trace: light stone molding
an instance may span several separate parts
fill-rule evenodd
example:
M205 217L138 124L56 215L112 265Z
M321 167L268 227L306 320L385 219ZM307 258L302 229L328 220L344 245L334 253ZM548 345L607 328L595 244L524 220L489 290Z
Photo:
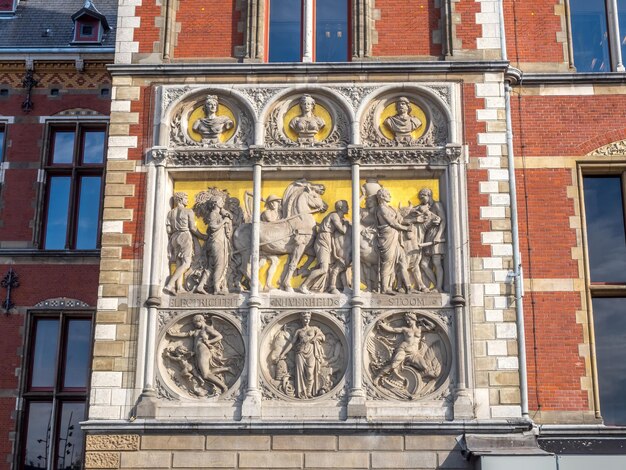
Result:
M43 309L86 309L94 308L85 302L75 299L60 297L62 298L47 299L39 302L35 304L34 308Z
M120 454L116 452L87 452L85 455L85 468L90 469L115 469L119 468L120 462Z

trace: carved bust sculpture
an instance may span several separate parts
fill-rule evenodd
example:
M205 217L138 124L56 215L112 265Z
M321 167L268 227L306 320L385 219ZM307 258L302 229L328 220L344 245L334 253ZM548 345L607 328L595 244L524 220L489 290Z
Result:
M204 104L205 117L197 120L192 127L193 131L201 135L203 144L208 145L212 145L219 144L219 135L233 128L234 124L233 120L226 116L217 115L218 106L219 104L217 95L208 95Z
M300 99L299 105L301 110L301 115L293 118L289 124L290 129L294 131L298 137L298 141L301 145L306 144L311 145L315 143L314 136L326 125L323 119L314 114L316 103L314 99L311 95L305 94Z
M396 114L385 119L384 124L394 135L396 142L409 143L413 140L411 133L421 126L422 122L416 117L410 115L411 108L409 99L401 96L395 104L396 110Z

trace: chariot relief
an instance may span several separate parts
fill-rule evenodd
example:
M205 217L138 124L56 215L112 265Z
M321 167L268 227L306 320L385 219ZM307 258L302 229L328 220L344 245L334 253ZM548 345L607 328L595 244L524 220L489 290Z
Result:
M262 348L264 361L262 369L268 386L285 398L307 400L322 397L337 387L345 374L348 359L345 338L334 323L322 314L305 311L299 314L288 314L269 327L265 335Z
M347 182L338 185L331 180L320 182L299 179L286 184L280 197L274 191L265 197L261 219L259 247L262 285L265 291L279 289L285 292L341 294L351 292L352 244L353 233L349 215L350 209L347 199L337 199L349 190ZM380 294L445 292L446 214L443 204L435 200L431 186L406 190L411 181L402 180L383 182L372 179L363 182L359 240L363 289ZM193 209L187 208L188 195L181 191L174 193L173 206L166 216L166 227L169 237L168 253L171 272L163 291L170 295L189 292L205 295L224 295L248 290L250 283L250 263L252 240L251 212L252 200L251 191L240 184L237 197L224 190L213 187L197 192ZM410 195L406 205L392 195ZM280 182L272 182L271 188L279 188ZM333 186L333 194L328 194L327 185Z
M365 361L370 380L375 389L384 396L403 400L412 400L424 397L440 389L445 383L450 371L451 357L450 343L446 332L434 319L419 312L401 312L388 315L376 321L367 337L367 353Z
M181 395L196 398L207 398L221 396L234 386L243 370L245 355L243 339L237 327L230 321L220 315L198 313L184 318L177 321L167 329L161 341L160 349L163 369L160 373L170 389Z

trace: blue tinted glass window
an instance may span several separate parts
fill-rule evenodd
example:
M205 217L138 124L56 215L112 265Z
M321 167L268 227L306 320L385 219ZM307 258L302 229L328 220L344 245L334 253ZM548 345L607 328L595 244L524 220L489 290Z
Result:
M73 162L74 146L74 139L75 135L74 131L55 131L53 137L53 141L52 164L70 164Z
M570 0L570 4L574 61L577 71L582 72L607 72L611 70L609 51L606 8L604 0Z
M269 62L296 62L301 60L301 36L302 14L302 5L301 0L270 0L269 27L269 53L268 58Z
M79 422L84 421L85 409L85 404L81 402L67 402L62 404L60 418L57 440L57 470L70 470L82 468L82 443L83 437Z
M56 319L40 319L35 322L34 343L31 377L31 387L36 388L51 388L55 386L56 363L58 344L59 321Z
M84 132L83 137L83 163L88 164L94 164L103 163L104 159L105 135L105 131L90 131L92 130Z
M28 417L25 445L25 455L24 470L48 468L48 460L50 456L50 451L51 445L50 438L52 430L52 403L48 402L35 402L29 404L27 411Z
M316 62L343 62L348 61L348 2L340 0L316 0Z
M5 132L4 128L0 127L0 162L4 161L4 148L5 136Z
M606 425L626 425L626 407L624 407L624 396L626 396L626 363L623 359L626 352L626 343L624 339L626 335L626 298L593 298L593 311L600 397L600 404L602 416Z
M101 187L101 176L88 176L80 179L78 216L76 230L76 249L95 249L97 244L98 227Z
M71 179L68 175L61 177L50 177L49 182L49 192L47 208L46 229L44 245L45 249L64 249L66 245L68 222Z
M624 215L621 180L620 176L612 176L608 177L584 177L584 197L587 228L587 241L589 253L589 261L591 278L591 282L626 282L626 239L624 225Z
M91 320L87 319L73 319L68 321L67 328L67 334L65 356L65 363L63 385L64 388L86 388L88 376L89 367L91 336Z

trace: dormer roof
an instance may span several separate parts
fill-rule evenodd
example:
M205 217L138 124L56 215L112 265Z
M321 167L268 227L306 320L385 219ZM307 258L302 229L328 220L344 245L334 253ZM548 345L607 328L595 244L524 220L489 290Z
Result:
M108 23L107 18L98 11L94 4L91 0L86 0L82 8L72 15L71 19L75 22L84 16L88 16L96 19L100 21L105 31L109 31L111 29Z

